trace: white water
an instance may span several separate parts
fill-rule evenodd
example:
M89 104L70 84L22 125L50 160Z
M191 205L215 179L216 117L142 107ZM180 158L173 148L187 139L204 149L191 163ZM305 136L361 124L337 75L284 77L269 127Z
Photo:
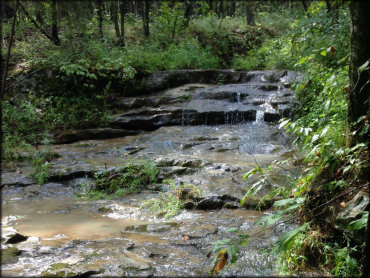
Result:
M256 113L256 118L255 122L258 123L262 123L264 120L264 111L260 110L257 110Z

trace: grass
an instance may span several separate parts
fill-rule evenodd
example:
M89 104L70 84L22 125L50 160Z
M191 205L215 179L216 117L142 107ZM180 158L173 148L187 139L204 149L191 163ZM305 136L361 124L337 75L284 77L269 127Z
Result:
M158 197L150 199L145 201L141 204L140 208L144 210L154 212L158 217L162 217L168 219L173 217L180 213L183 208L185 203L189 201L195 201L200 198L202 194L201 190L194 185L190 184L183 184L176 187L173 180L165 181L163 183L169 183L171 189L167 192L161 192Z
M83 193L82 196L89 199L107 199L119 197L127 194L139 192L139 191L144 189L149 185L155 183L158 179L158 175L159 171L154 163L149 161L134 161L125 165L121 170L105 171L101 173L95 173L92 184L82 184Z

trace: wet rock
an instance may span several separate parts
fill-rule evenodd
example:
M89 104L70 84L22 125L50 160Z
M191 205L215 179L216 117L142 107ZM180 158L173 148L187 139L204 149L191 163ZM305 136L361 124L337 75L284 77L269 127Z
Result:
M264 121L269 122L275 122L281 119L282 116L280 114L276 109L275 111L271 110L273 111L268 111L264 113Z
M131 130L116 129L110 128L98 128L94 129L85 129L81 130L67 131L60 133L55 136L54 143L59 144L71 143L82 140L99 139L107 139L119 137L136 135L139 133Z
M78 162L66 164L53 164L49 174L49 181L64 181L74 179L76 178L91 177L96 170L96 167L90 164L85 163L81 161Z
M165 179L167 179L172 177L176 175L177 176L183 175L187 172L187 168L183 167L173 166L175 167L159 167L160 175Z
M365 228L355 231L351 231L347 230L348 224L353 221L361 218L361 212L368 211L370 204L369 195L363 191L359 191L349 202L347 202L345 207L339 212L335 222L335 228L340 231L343 232L349 236L354 240L359 243L364 242L365 238Z
M285 70L282 70L278 71L266 71L263 75L263 79L272 82L276 82L280 81L280 79L286 75L287 75L287 71Z
M2 248L1 253L1 264L13 264L17 262L18 261L18 257L21 255L22 251L14 247L10 247L8 248Z
M223 208L225 205L229 207L239 207L239 202L241 201L237 198L228 195L224 195L222 196L213 196L206 198L202 200L197 204L196 209L202 210L206 210L219 209Z
M178 226L177 225L177 223L172 223L170 224L157 224L147 225L147 232L156 233L162 233L167 232L174 227Z
M28 236L25 236L18 233L17 233L13 235L8 238L5 243L10 244L16 244L27 240L28 238Z
M16 172L2 172L1 175L1 185L2 187L9 186L17 186L22 187L31 185L36 183L32 180L32 179L26 176L20 175Z
M196 207L196 203L190 201L185 203L184 204L184 209L189 209L187 210L195 209Z

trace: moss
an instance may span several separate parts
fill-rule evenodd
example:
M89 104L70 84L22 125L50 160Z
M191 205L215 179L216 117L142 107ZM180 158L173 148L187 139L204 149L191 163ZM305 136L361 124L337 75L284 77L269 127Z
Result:
M83 143L75 145L75 147L88 147L92 146L88 143Z
M50 265L50 269L48 270L53 271L59 270L65 268L69 268L70 265L66 263L55 263Z
M68 271L70 267L70 265L66 263L52 263L47 270L42 272L41 275L43 277L68 277L76 275L76 273L69 271L67 273L67 269Z
M184 90L186 91L190 91L191 92L196 90L197 89L201 89L205 87L197 86L190 86L186 89Z
M190 101L192 97L189 95L182 95L178 97L178 100L183 102Z
M21 250L18 249L14 247L9 247L11 248L3 249L1 251L1 256L2 264L16 263L18 260L18 256L21 255Z

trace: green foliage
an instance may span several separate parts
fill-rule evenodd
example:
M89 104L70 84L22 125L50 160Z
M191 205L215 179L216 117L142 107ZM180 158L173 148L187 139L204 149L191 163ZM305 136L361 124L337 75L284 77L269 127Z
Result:
M32 159L32 163L31 163L34 168L34 171L31 175L32 178L40 185L44 184L48 179L50 174L50 169L51 165L49 163L44 157L39 155L40 156L36 156Z
M158 197L147 200L142 203L140 208L149 211L156 213L159 217L163 217L167 219L171 218L180 213L184 206L187 201L196 200L201 197L202 193L201 190L194 185L190 184L182 184L177 187L172 179L168 181L164 180L163 183L169 183L171 189L167 192L160 192Z
M154 163L149 161L135 161L127 164L121 169L110 171L104 171L101 173L95 173L93 177L93 184L82 184L83 196L92 199L101 199L119 197L131 193L137 192L156 182L159 171Z
M363 211L361 214L361 218L353 221L348 224L347 229L350 230L360 230L364 228L366 228L367 225L369 212L367 212Z

